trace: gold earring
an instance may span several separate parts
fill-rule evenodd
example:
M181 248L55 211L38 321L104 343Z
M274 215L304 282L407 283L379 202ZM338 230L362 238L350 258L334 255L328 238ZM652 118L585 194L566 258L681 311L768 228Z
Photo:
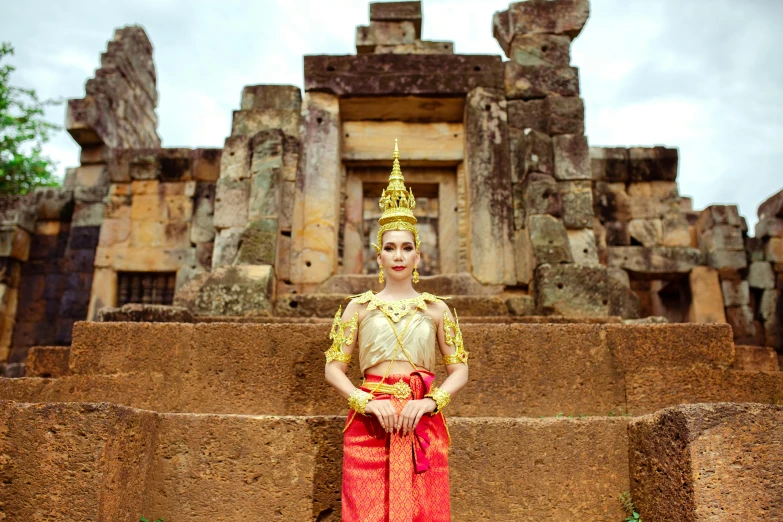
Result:
M383 265L379 265L379 279L378 277L379 283L384 283L384 278Z
M417 264L414 268L412 281L414 284L419 282L419 274L417 270Z

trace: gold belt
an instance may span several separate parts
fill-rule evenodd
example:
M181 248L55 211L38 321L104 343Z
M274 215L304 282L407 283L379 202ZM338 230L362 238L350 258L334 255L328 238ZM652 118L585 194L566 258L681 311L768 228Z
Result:
M391 385L383 383L372 382L368 383L365 379L362 384L362 386L369 389L373 392L392 395L400 399L404 399L409 397L412 395L412 391L409 385L405 381L399 380L395 384Z

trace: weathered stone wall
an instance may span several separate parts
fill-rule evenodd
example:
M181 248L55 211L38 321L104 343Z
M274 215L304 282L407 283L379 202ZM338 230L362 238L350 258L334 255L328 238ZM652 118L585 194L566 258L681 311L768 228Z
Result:
M117 306L117 272L176 272L177 288L200 272L210 270L214 235L213 221L215 184L218 178L221 149L109 149L109 163L101 165L109 179L102 222L98 229L94 267L94 277L90 292L88 318L95 321L101 308Z
M158 99L155 68L152 56L152 45L143 28L135 25L116 30L113 40L109 42L106 52L101 55L101 67L96 70L95 76L86 83L86 98L69 100L67 109L66 128L75 140L84 147L102 145L120 148L147 148L160 146L160 139L157 134L157 116L155 112Z

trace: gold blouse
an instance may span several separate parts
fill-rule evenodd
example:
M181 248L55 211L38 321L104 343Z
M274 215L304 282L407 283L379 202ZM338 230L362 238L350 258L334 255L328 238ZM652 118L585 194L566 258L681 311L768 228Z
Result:
M392 323L384 316L384 312L377 308L367 313L359 325L359 361L361 373L383 361L409 361L401 348L397 347L397 337L392 330ZM418 367L433 371L440 358L440 351L437 344L435 323L432 318L422 311L416 310L413 317L406 317L394 326L409 357ZM409 319L411 323L407 325Z
M329 338L333 341L331 346L325 353L327 364L333 360L348 364L352 356L343 352L342 345L352 345L359 333L359 352L361 373L383 361L411 361L418 367L432 371L440 357L435 321L425 313L428 302L442 302L442 298L425 292L414 298L390 301L379 300L371 290L352 297L357 304L366 304L366 315L359 326L358 311L346 322L341 319L342 307L336 312ZM442 357L444 364L467 364L469 354L465 350L457 316L452 320L444 309L444 325L445 343L455 349L454 353Z

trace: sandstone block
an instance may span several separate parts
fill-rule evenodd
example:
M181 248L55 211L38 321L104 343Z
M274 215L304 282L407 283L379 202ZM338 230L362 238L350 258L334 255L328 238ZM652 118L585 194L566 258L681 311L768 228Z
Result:
M195 244L206 243L210 243L214 240L215 234L215 228L213 220L215 200L215 184L211 183L199 183L196 188L196 193L194 199L194 212L193 219L191 223L191 242Z
M255 109L253 110L246 110L234 111L233 115L232 130L232 136L243 135L253 135L259 132L278 129L283 131L287 135L299 137L300 112L293 110L263 109Z
M754 338L756 333L752 309L746 305L742 306L730 306L726 308L726 318L728 323L732 326L734 338L741 340Z
M432 54L437 55L454 54L454 46L453 42L447 41L427 41L417 40L410 44L388 45L376 45L374 51L377 54Z
M604 317L608 315L609 309L608 305L609 301L606 268L581 266L575 264L559 265L542 264L536 269L535 288L536 307L539 312L546 315L554 314L569 316L595 316Z
M164 197L164 221L168 223L184 223L188 222L192 219L193 211L193 201L191 197L184 195L186 196L168 196Z
M771 219L783 219L783 189L769 198L760 205L758 209L758 216L760 220Z
M131 234L131 221L124 219L105 219L100 229L99 244L101 246L109 246L126 243L130 240Z
M253 140L253 152L251 164L251 171L252 175L248 216L249 220L255 220L270 217L278 217L281 193L283 158L283 135L279 132L269 132L256 135Z
M513 229L513 217L511 185L509 177L508 131L504 97L500 91L480 88L470 92L466 100L465 117L466 124L465 163L471 182L468 187L471 205L470 220L471 264L475 278L487 285L514 282L514 253L510 233Z
M587 0L534 0L511 3L508 10L509 15L510 33L515 35L534 34L542 33L547 34L566 35L572 39L578 36L585 24L589 15L589 4Z
M783 237L783 219L773 218L765 218L758 221L755 226L755 237L763 239L769 237Z
M765 248L765 259L776 264L783 263L783 237L773 237L768 239Z
M750 287L760 289L771 289L775 288L775 275L770 263L762 261L756 261L749 264L748 281Z
M561 197L557 187L557 183L553 177L549 175L538 173L533 173L528 175L527 180L523 183L516 185L522 189L522 193L521 200L515 197L515 201L521 201L522 205L518 209L518 219L517 228L523 228L525 220L528 216L535 214L548 214L554 216L560 216L562 211Z
M570 66L570 49L571 39L567 36L548 34L516 34L513 39L510 46L509 58L518 64L524 66Z
M162 239L162 247L169 249L185 249L191 247L190 234L190 223L185 222L164 223Z
M328 93L340 96L398 96L401 91L414 96L451 96L464 95L478 87L503 90L503 63L499 56L469 55L432 55L364 54L352 56L339 56L325 55L304 57L305 79L305 91Z
M529 228L520 228L514 231L514 254L516 278L519 284L530 285L533 280L536 263L530 239L530 232Z
M653 513L662 520L706 520L717 516L732 520L753 519L760 513L773 518L781 514L780 501L783 497L783 486L777 478L783 471L783 459L777 449L783 442L783 432L776 428L783 420L783 407L771 405L718 403L714 404L688 404L669 408L631 421L629 428L629 459L631 487L635 505L641 513Z
M547 99L532 99L530 100L508 100L507 104L508 122L509 127L516 129L524 130L528 128L545 133L548 133L549 120L547 103Z
M554 156L555 164L555 178L558 180L587 180L591 179L591 173L589 151L586 137L582 135L561 135L553 137Z
M552 139L544 133L531 129L520 130L516 129L509 129L509 142L511 154L512 182L524 181L531 172L537 172L551 175L554 174L554 160Z
M493 35L505 53L506 57L510 57L510 48L511 42L514 36L510 29L509 14L508 10L496 11L493 15L493 19L492 23L493 29Z
M585 228L586 229L567 230L567 234L569 239L569 243L574 263L586 266L595 266L599 265L598 251L593 230Z
M678 214L664 217L662 221L662 239L661 243L663 246L680 247L687 247L691 246L691 236L689 224L686 218Z
M745 237L744 239L745 249L749 262L763 262L765 257L764 250L764 240L759 237Z
M633 147L629 149L630 166L629 181L675 181L677 176L678 154L678 150L661 147L645 148Z
M288 110L299 112L301 110L302 98L301 91L298 86L288 85L250 85L243 88L241 99L241 110L254 110L265 109Z
M164 199L156 194L154 195L135 195L132 200L131 207L131 218L134 222L151 221L164 222L166 215Z
M732 369L751 372L758 372L779 371L779 365L777 355L773 349L769 347L736 344L735 348L736 356Z
M251 177L250 166L252 154L250 136L244 135L228 137L225 142L223 154L221 155L220 174L220 179L236 181Z
M157 151L157 160L159 167L158 173L161 181L188 181L192 180L192 175L191 160L192 150L187 148L164 148Z
M38 219L45 220L70 221L74 208L73 191L65 189L42 188L36 190L36 196L38 215Z
M221 266L230 265L234 262L238 251L240 240L244 227L233 227L219 230L215 239L212 257L212 269L214 270Z
M222 149L208 148L210 149L195 149L192 151L191 162L193 173L193 179L198 182L216 182L220 176L220 171L222 156Z
M656 274L685 274L690 272L695 266L703 264L704 256L700 250L687 247L654 247L632 246L619 246L615 247L608 247L608 266L617 266L632 272Z
M592 186L589 180L582 181L557 181L558 190L562 203L562 220L565 227L571 229L592 227L593 221L593 211Z
M410 22L414 25L415 31L415 38L420 39L421 35L422 17L421 2L411 1L404 1L400 2L374 2L370 3L370 22Z
M521 316L533 315L535 312L535 301L533 296L527 295L520 295L518 296L509 297L506 301L506 305L508 306L509 310L512 315Z
M714 250L707 253L707 259L710 266L720 269L734 269L739 270L747 267L747 259L744 251L728 250Z
M373 53L376 45L396 45L413 44L416 39L416 30L413 22L409 21L392 22L372 21L369 26L357 26L356 31L356 44L357 54Z
M68 363L70 351L70 347L50 346L35 346L30 349L27 359L25 377L34 377L55 378L70 374L69 373Z
M630 282L628 274L625 270L615 267L607 267L607 283L609 302L609 315L614 316L620 316L625 319L634 319L639 317L640 313L640 301L638 296L630 287Z
M213 255L214 243L200 243L196 245L196 254L197 268L203 269L207 271L211 271L212 265L212 259Z
M574 97L579 96L579 83L578 68L571 67L522 66L512 61L504 62L504 78L506 97L510 99L527 99L542 98L553 95Z
M759 314L765 322L779 317L781 301L780 296L781 291L776 289L767 289L762 293L762 297L759 303Z
M744 306L750 304L750 287L748 281L723 280L721 283L721 287L725 306Z
M218 229L244 227L248 219L248 210L250 191L250 180L246 179L235 181L221 177L218 181L216 185L215 207L214 214L214 226Z
M744 243L742 233L738 227L727 225L716 225L711 229L703 230L699 237L700 247L703 250L709 252L719 250L744 250Z
M117 271L138 271L142 272L161 271L176 271L185 266L195 266L195 248L179 249L164 249L157 247L137 247L131 248L116 245L112 247L98 247L95 252L95 268L111 268Z
M332 275L337 265L337 240L340 223L340 209L342 166L340 155L340 139L341 131L339 101L336 96L322 93L307 93L303 103L303 142L311 144L302 153L296 187L297 206L292 233L291 266L291 281L295 283L321 283Z
M194 304L193 312L197 315L222 316L240 316L250 313L269 312L272 307L271 301L275 278L273 267L268 265L238 265L216 268L200 288Z
M628 222L624 221L609 221L604 224L606 232L606 240L607 246L630 246L630 235L628 227Z
M93 203L83 203L77 202L75 205L71 225L77 227L100 226L103 220L104 206L103 202Z
M556 265L560 263L573 263L568 235L562 222L556 218L548 215L532 215L527 218L526 227L529 231L530 243L536 266L544 264Z
M183 307L177 306L158 305L134 303L129 303L117 308L103 308L99 311L98 318L98 322L152 322L159 323L164 322L189 323L193 323L193 317L189 310Z
M617 148L591 147L589 152L591 163L592 179L599 181L605 181L610 183L627 181L630 177L630 156L627 148Z
M584 133L584 102L582 98L578 96L550 96L545 99L545 105L547 109L548 122L547 129L550 135L570 134L579 135Z
M698 224L701 231L710 229L717 225L727 225L735 227L740 227L742 223L739 214L737 205L711 205L701 211Z
M104 164L96 164L78 167L76 175L76 185L74 189L73 196L76 201L85 202L102 202L108 193L110 180L108 167Z
M718 271L710 267L694 266L689 275L689 282L691 293L691 303L688 312L688 321L698 323L725 323L726 319Z
M628 232L631 237L646 247L652 247L661 245L663 237L662 223L660 219L631 219L628 223Z
M277 239L279 234L278 223L277 219L269 218L264 219L259 219L248 224L240 236L240 245L236 262L240 264L255 265L267 264L274 266L276 262Z

